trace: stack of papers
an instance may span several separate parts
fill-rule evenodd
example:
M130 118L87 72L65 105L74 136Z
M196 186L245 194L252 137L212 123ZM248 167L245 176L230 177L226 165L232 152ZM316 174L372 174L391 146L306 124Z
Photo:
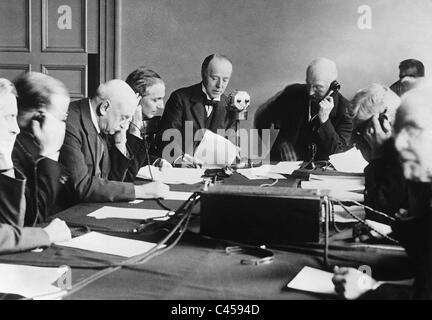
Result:
M336 170L344 172L357 173L363 173L364 169L368 164L368 163L363 157L361 153L357 148L353 147L347 151L342 153L335 154L330 156L330 163L334 166Z
M155 166L151 166L151 172L153 176L154 181L159 181L168 184L194 184L202 182L205 169L185 168L169 168L161 170ZM137 175L138 178L149 180L153 180L149 170L149 166L145 166L140 169Z
M301 184L302 188L307 189L325 189L332 190L355 191L363 191L365 181L364 177L354 176L337 176L315 175L310 174L310 181L302 181Z
M142 220L156 218L168 218L168 210L147 209L127 208L115 207L105 206L88 214L89 217L93 217L97 219L117 218L124 219L133 219Z
M201 160L204 165L210 164L225 165L231 165L239 154L239 148L231 142L225 138L209 130L206 130L202 139L200 143L196 149L194 154L194 158Z
M60 288L53 285L64 273L68 271L67 267L52 268L38 267L19 265L0 264L0 292L4 293L15 294L30 298L45 295L49 295L61 292Z
M102 253L120 256L129 258L138 255L148 252L151 249L157 244L148 242L129 239L105 235L97 232L91 232L66 242L56 243L56 245L67 247L80 249Z
M265 179L287 179L281 174L292 174L296 170L297 170L302 162L289 162L281 162L276 165L272 165L266 164L259 167L253 168L242 169L238 169L237 172L241 174L250 180Z

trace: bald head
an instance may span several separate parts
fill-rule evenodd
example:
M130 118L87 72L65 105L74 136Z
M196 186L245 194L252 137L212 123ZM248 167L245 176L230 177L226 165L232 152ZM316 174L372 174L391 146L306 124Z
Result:
M331 82L337 79L338 75L336 64L333 61L326 58L317 58L311 62L307 68L306 75L306 82L309 88L309 94L312 100L319 100L324 97L326 93L330 86Z
M133 90L124 80L114 79L100 85L97 90L95 96L92 100L92 107L96 109L96 114L97 114L101 131L107 134L113 134L127 125L135 112L139 101L138 100L137 96Z
M432 181L432 129L430 125L432 122L432 87L428 86L414 89L403 95L401 105L397 113L395 125L395 146L399 153L402 162L405 178L412 180L426 182Z

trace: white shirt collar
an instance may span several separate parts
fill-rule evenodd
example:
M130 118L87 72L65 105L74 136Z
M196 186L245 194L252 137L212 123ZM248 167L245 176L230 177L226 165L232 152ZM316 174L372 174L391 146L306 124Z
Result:
M94 126L98 133L98 134L100 133L100 129L98 124L98 120L96 115L92 107L92 105L90 99L88 100L89 102L89 106L91 115L91 119Z
M202 88L203 94L204 92L208 100L219 101L221 100L220 97L215 99L213 99L208 95L203 83L202 84Z

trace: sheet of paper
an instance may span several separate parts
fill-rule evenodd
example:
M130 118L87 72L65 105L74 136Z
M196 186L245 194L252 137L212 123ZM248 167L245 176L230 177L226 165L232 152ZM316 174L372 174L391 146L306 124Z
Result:
M59 293L61 289L53 284L69 269L63 267L57 268L51 268L27 266L22 265L0 264L0 292L20 295L29 298L37 296Z
M335 294L334 288L334 284L332 282L333 273L328 272L306 266L288 283L287 287L294 289L311 292L323 294Z
M143 202L145 200L134 200L129 202L131 204L139 204Z
M97 232L91 232L66 242L56 243L57 245L62 246L81 249L91 251L114 255L130 258L130 257L142 254L153 248L157 244L153 243L105 235Z
M159 181L168 184L194 184L202 182L205 169L185 168L168 168L160 171L158 167L151 166L151 172L155 181ZM150 173L149 168L150 167L147 166L140 168L137 177L148 180L152 180Z
M281 174L292 174L292 172L299 168L299 167L302 162L292 162L284 161L286 162L281 162L276 165L264 164L258 167L254 168L238 169L237 172L241 174L250 180L265 179L287 179Z
M130 208L123 208L115 207L105 206L88 214L89 217L93 217L97 219L115 218L143 220L153 218L159 218L166 217L169 211L165 210L152 209Z
M354 147L345 152L332 155L329 158L330 163L339 171L357 173L363 173L364 168L366 167L368 163L363 157L361 153L357 148Z
M231 165L239 154L239 148L227 139L209 130L206 130L202 139L195 151L194 157L200 160L205 164Z
M350 178L337 177L333 177L329 178L325 177L318 180L302 181L300 186L305 189L323 189L334 190L355 191L364 191L364 177L348 177Z
M169 200L173 200L186 201L194 193L189 192L185 192L169 191L169 192L166 198L164 199Z

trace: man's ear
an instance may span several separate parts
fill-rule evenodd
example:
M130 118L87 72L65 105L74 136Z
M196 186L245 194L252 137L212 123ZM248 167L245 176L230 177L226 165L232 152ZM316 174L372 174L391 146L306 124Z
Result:
M110 107L110 101L106 100L106 101L101 102L96 109L96 112L98 116L102 116L106 115L106 114Z

